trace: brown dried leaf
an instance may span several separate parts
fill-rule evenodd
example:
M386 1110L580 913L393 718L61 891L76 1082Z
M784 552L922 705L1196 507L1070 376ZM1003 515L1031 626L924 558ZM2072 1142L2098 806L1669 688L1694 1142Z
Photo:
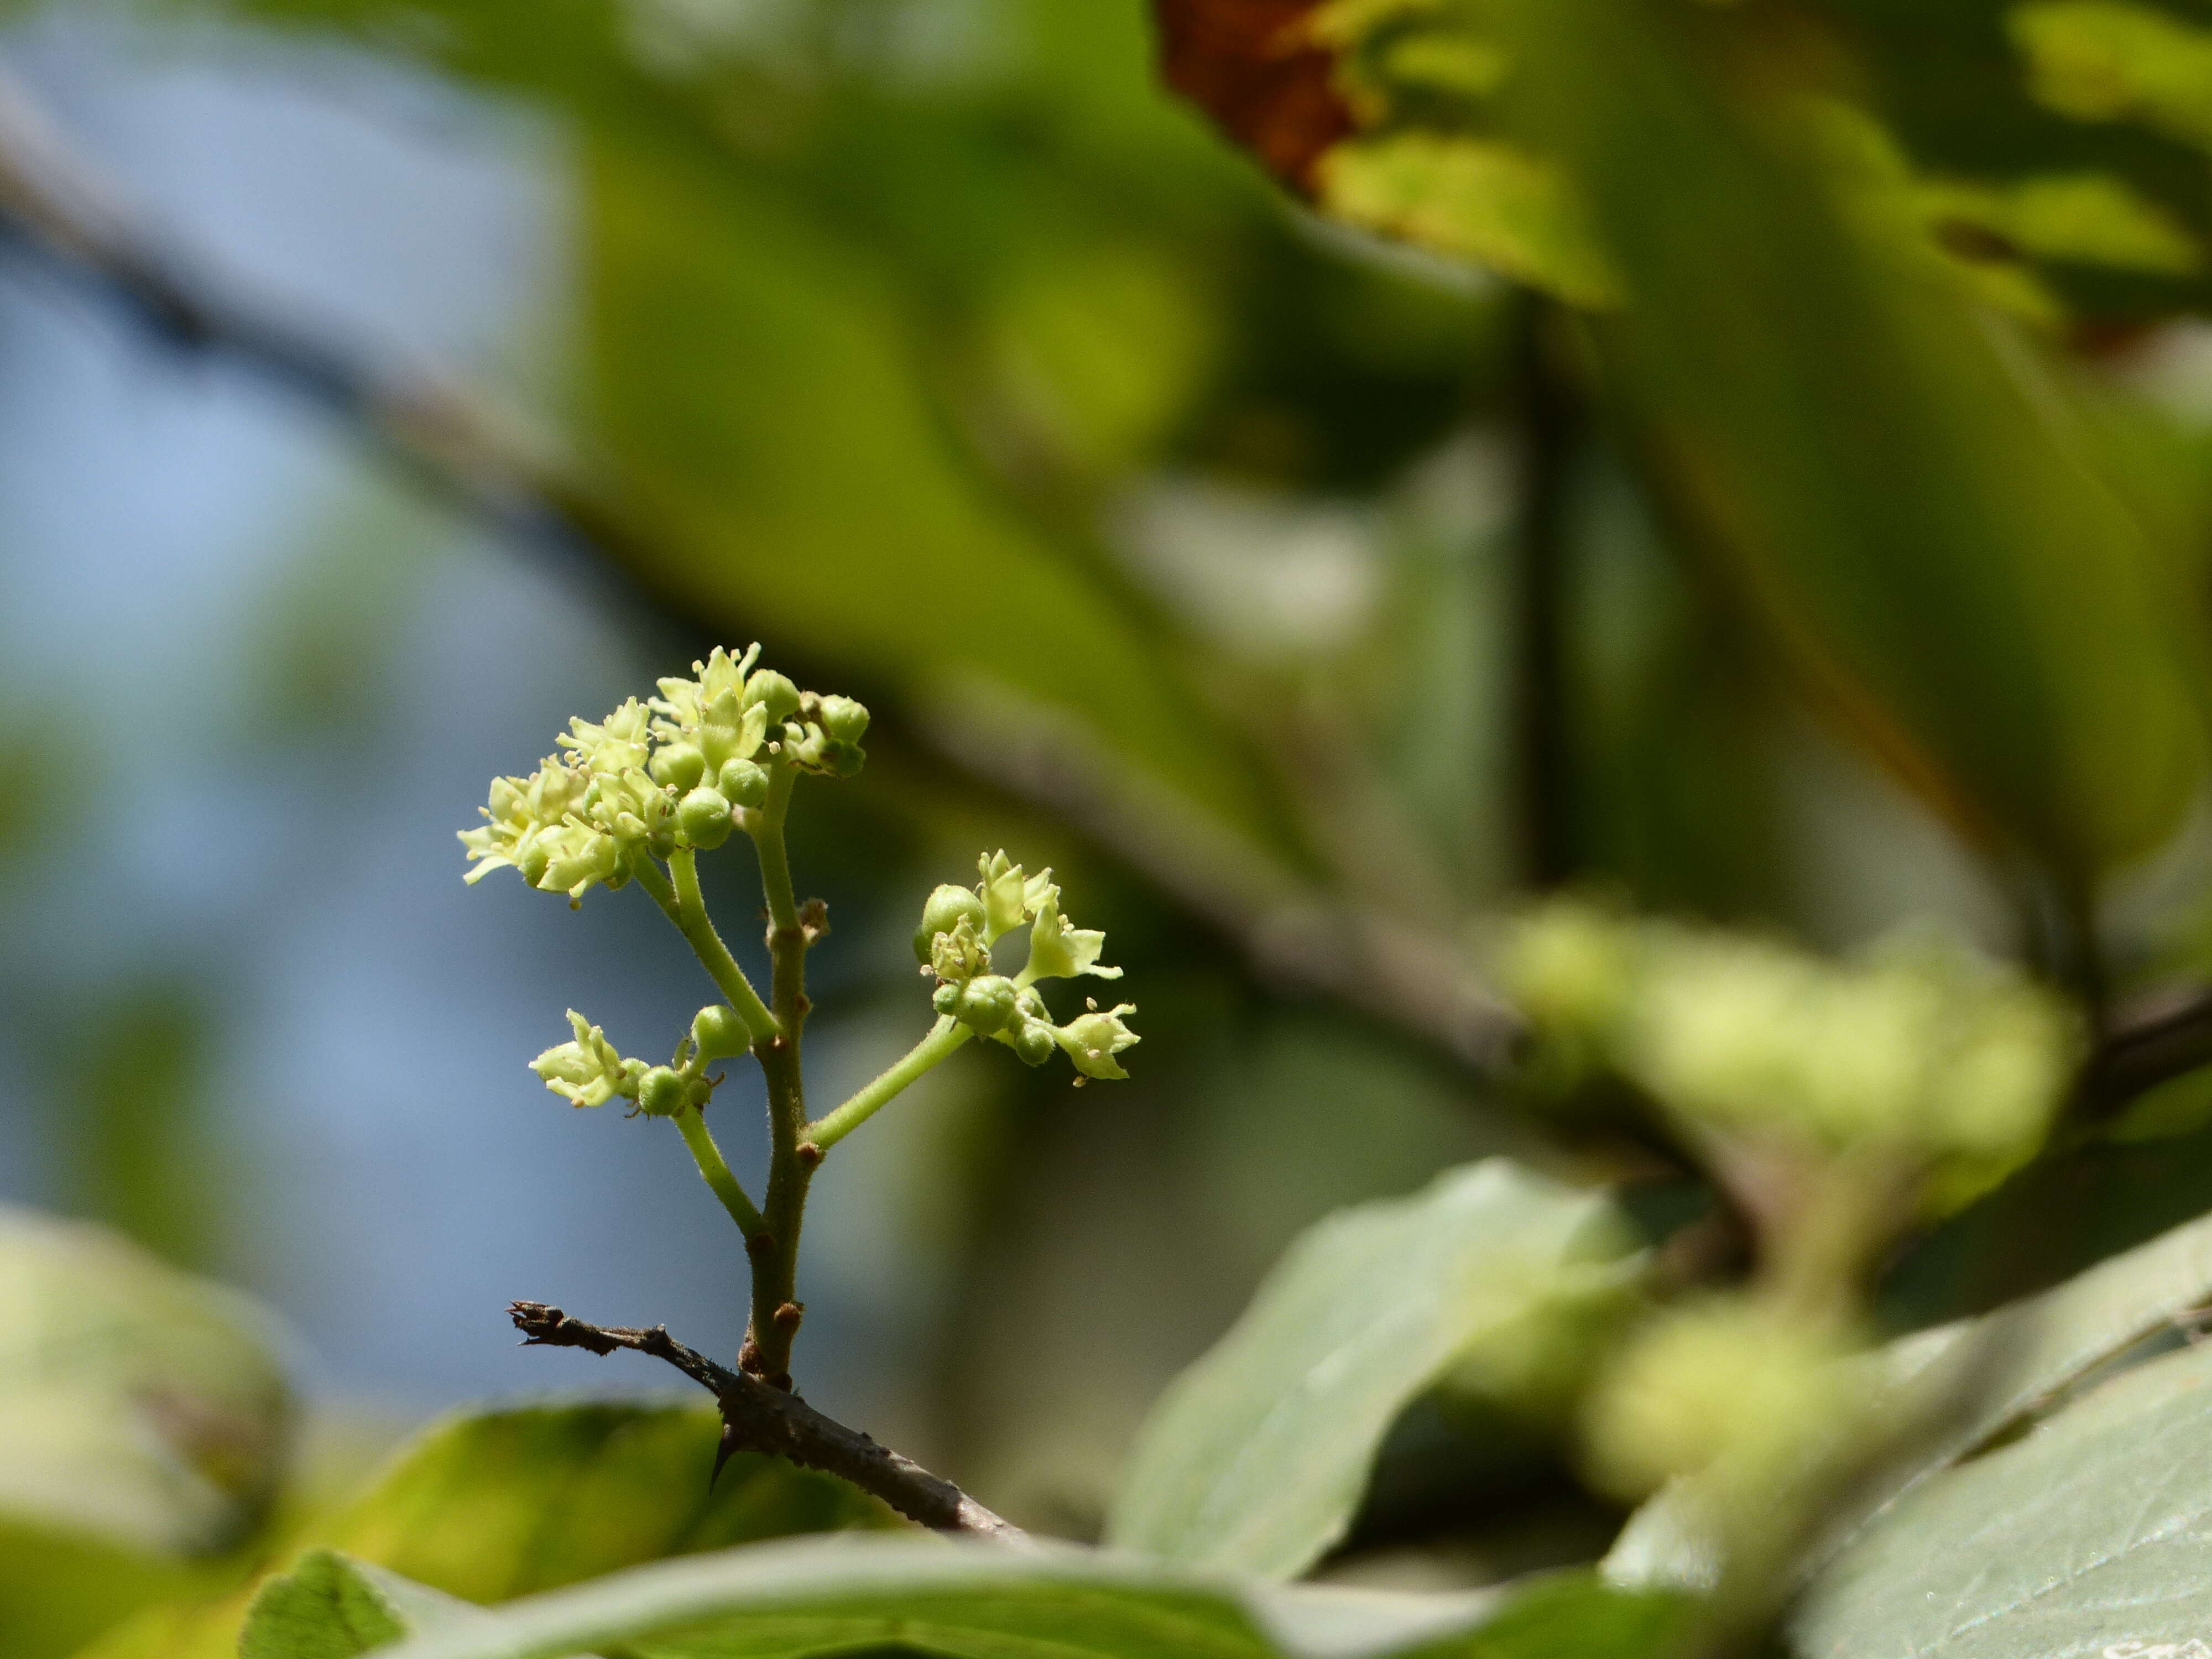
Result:
M1353 117L1334 82L1334 58L1309 40L1302 26L1320 0L1155 0L1163 78L1170 86L1206 110L1229 136L1257 156L1273 173L1302 192L1311 193L1315 167L1322 155L1354 131Z

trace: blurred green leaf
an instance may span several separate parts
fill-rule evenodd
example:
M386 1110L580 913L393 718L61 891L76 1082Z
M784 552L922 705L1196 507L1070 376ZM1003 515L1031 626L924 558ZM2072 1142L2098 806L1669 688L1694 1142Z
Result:
M2118 1144L2148 1143L2194 1134L2212 1124L2212 1070L2197 1068L2162 1082L2136 1098L2112 1124L2106 1139Z
M2194 26L2163 9L2119 0L2036 0L2010 11L2008 29L2027 60L2033 93L2050 108L2083 121L2137 120L2212 151L2212 29Z
M2203 247L2162 209L2136 193L2122 180L2096 172L2027 177L2002 187L1928 186L1923 207L1942 224L1973 226L2029 253L2056 260L2100 264L2157 274L2187 276L2201 270L2205 263Z
M1518 1585L1486 1622L1468 1635L1449 1637L1408 1650L1400 1659L1658 1659L1680 1649L1692 1605L1682 1598L1659 1593L1626 1594L1606 1587L1593 1572L1579 1570L1546 1576Z
M238 1659L347 1659L418 1634L462 1626L479 1613L471 1605L368 1563L319 1548L303 1556L288 1573L265 1582L251 1602L237 1644Z
M1343 1535L1358 1506L1373 1460L1394 1419L1461 1356L1487 1337L1539 1346L1550 1332L1546 1309L1571 1322L1594 1285L1620 1279L1629 1246L1625 1227L1603 1194L1578 1192L1496 1158L1448 1174L1420 1194L1344 1211L1307 1231L1277 1265L1233 1329L1170 1388L1140 1433L1108 1541L1191 1566L1285 1578L1304 1571ZM1492 1353L1487 1372L1506 1377L1516 1370L1504 1353Z
M1887 1471L1895 1490L1905 1490L1996 1437L2027 1415L2047 1410L2081 1382L2212 1299L2212 1218L2204 1218L2089 1268L2049 1291L2011 1304L1986 1316L1911 1334L1890 1344L1870 1360L1869 1386L1893 1391L1899 1413L1915 1411L1917 1403L1972 1402L1964 1414L1951 1410L1942 1431L1917 1446L1911 1462ZM1709 1585L1718 1565L1700 1511L1696 1483L1688 1481L1663 1491L1632 1516L1604 1564L1608 1580L1621 1585Z
M33 1659L65 1653L150 1601L188 1590L198 1568L240 1544L262 1521L288 1449L293 1406L269 1321L245 1298L179 1272L105 1230L0 1206L0 1656Z
M1582 1659L1625 1659L1647 1654L1678 1617L1675 1601L1607 1591L1582 1574L1540 1582L1509 1598L1489 1594L1420 1595L1323 1587L1249 1587L1062 1546L1015 1551L911 1538L796 1542L634 1570L497 1610L478 1622L424 1634L389 1650L395 1659L535 1659L617 1645L645 1659L796 1659L877 1650L921 1650L953 1659L1379 1659L1387 1653L1407 1659L1540 1659L1571 1651Z
M111 1628L76 1653L76 1659L236 1659L240 1630L255 1587L249 1584L213 1600L173 1600L148 1607Z
M630 492L694 556L682 574L708 611L775 622L775 646L821 662L862 663L923 702L948 699L981 677L1050 707L1081 713L1124 754L1249 825L1264 823L1170 665L1114 595L1047 546L947 448L943 420L915 376L908 304L893 272L767 191L669 151L605 143L592 155L587 251L595 414ZM1158 400L1158 387L1083 394L1094 423L1156 422L1157 413L1106 412L1109 400ZM1030 325L1031 354L1042 348L1041 319Z
M1591 235L1571 185L1549 166L1496 142L1404 134L1347 143L1328 152L1317 167L1318 196L1323 209L1348 222L1463 258L1583 306L1609 308L1623 299L1619 279Z
M2027 46L2017 21L2029 10L2002 0L1954 0L1937 5L1917 0L1829 0L1851 46L1870 106L1880 111L1918 173L1939 179L1972 179L2002 190L2024 179L2092 174L2114 180L2179 226L2201 249L2212 240L2212 193L2206 190L2203 152L2136 125L2087 121L2060 112L2036 96L2036 53ZM2212 308L2212 288L2203 276L2121 276L2052 258L2038 273L2075 317L2125 322Z
M1892 1374L1916 1389L1942 1394L1958 1389L1972 1376L1977 1407L1924 1454L1923 1467L1936 1467L1972 1449L2178 1318L2212 1301L2212 1218L2207 1216L2088 1268L2049 1291L2008 1304L1987 1315L1902 1338L1885 1349L1884 1363Z
M720 1437L720 1419L713 1407L608 1402L520 1407L459 1414L431 1427L400 1453L372 1489L319 1533L319 1540L473 1602L496 1602L653 1559L798 1533L900 1525L880 1504L840 1481L757 1453L732 1455L709 1495L706 1480Z
M1984 843L2025 848L2075 878L2153 845L2172 828L2203 769L2200 629L2165 559L2098 465L2060 371L1981 315L1907 247L1856 228L1811 164L1723 93L1684 21L1644 4L1509 8L1523 66L1514 103L1529 137L1559 155L1583 186L1602 238L1620 264L1634 303L1593 324L1609 386L1630 423L1650 481L1717 558L1817 700Z
M1627 300L1590 320L1603 387L1626 417L1630 448L1674 527L1697 544L1815 700L1984 848L2032 856L2076 888L2170 834L2203 771L2203 628L2167 548L2123 493L2126 471L2103 465L2064 372L1983 313L1986 304L2051 319L2058 308L2021 260L2031 254L2178 275L2203 269L2202 216L2178 217L2169 191L2094 166L2052 167L2026 153L1972 186L1929 184L1872 117L1830 96L1807 42L1741 9L1693 16L1634 3L1613 11L1520 5L1483 9L1358 5L1325 9L1321 32L1370 83L1376 131L1320 159L1324 206L1340 155L1419 163L1351 172L1350 215L1559 288L1521 252L1486 248L1463 228L1486 215L1527 225L1498 158L1539 157ZM1376 46L1412 34L1504 50L1512 66L1494 99L1451 100L1390 87ZM1994 246L1948 260L1971 233ZM1990 13L1983 47L2003 50Z
M66 1534L45 1522L0 1518L0 1653L7 1659L52 1659L72 1651L118 1620L127 1620L135 1610L193 1592L197 1581L188 1566L96 1535ZM207 1659L228 1659L228 1644Z
M2148 1364L2105 1385L2020 1442L1929 1480L1867 1533L1816 1583L1797 1635L1800 1650L1840 1659L1908 1653L1953 1659L2049 1659L2050 1655L2152 1651L2167 1643L2177 1654L2212 1628L2212 1347L2201 1347Z
M756 1453L732 1455L710 1495L706 1486L720 1430L713 1406L606 1401L529 1405L458 1413L430 1426L399 1450L366 1492L336 1512L310 1520L293 1542L335 1549L472 1604L502 1601L652 1560L801 1533L902 1526L894 1515L843 1482ZM242 1592L211 1606L153 1613L102 1644L84 1659L216 1659L230 1651L248 1608Z
M668 15L656 30L609 0L561 8L380 0L242 0L219 9L411 56L544 108L568 124L576 160L578 398L562 415L709 625L757 630L775 650L904 698L928 723L981 684L1044 719L1075 714L1107 748L1265 845L1284 842L1245 745L1209 711L1158 616L1102 553L1090 492L1157 459L1170 438L1193 430L1243 356L1232 335L1255 311L1220 275L1255 281L1221 245L1267 236L1291 249L1261 196L1157 92L1137 9L989 0L919 76L886 8L830 1L711 27Z

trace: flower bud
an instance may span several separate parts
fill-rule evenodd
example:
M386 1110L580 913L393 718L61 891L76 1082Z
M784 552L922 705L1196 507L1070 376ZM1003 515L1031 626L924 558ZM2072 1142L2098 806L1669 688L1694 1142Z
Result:
M848 778L858 775L865 764L866 752L855 743L832 738L823 743L816 763L838 778Z
M917 961L927 966L933 961L933 945L937 933L954 932L962 919L969 920L972 927L980 928L985 917L982 902L972 890L943 884L932 891L913 941Z
M639 1085L637 1098L640 1109L650 1116L673 1117L689 1105L690 1090L683 1074L664 1065L647 1071Z
M870 714L866 707L854 699L832 695L819 699L819 720L823 730L833 741L857 745L864 736L870 721Z
M1011 1036L1011 1045L1018 1057L1026 1064L1033 1067L1043 1064L1055 1050L1057 1043L1054 1031L1049 1024L1036 1020L1024 1020L1016 1029Z
M769 793L769 778L766 770L750 759L733 758L723 763L716 783L720 793L738 805L756 809L764 803Z
M727 839L734 828L730 801L715 789L699 787L684 796L678 809L678 825L686 841L702 850L713 850Z
M780 727L778 739L784 761L811 769L823 769L823 751L828 740L818 726L789 721Z
M705 773L706 763L704 755L696 745L686 741L663 744L653 756L648 769L655 781L681 791L688 791L698 785Z
M695 1018L691 1032L700 1062L740 1055L749 1051L752 1041L751 1033L732 1008L720 1003L703 1007Z
M954 1017L980 1034L988 1036L1002 1029L1016 1016L1017 992L1012 981L1002 975L980 975L958 987L955 1005L950 1011Z
M746 681L743 699L744 705L762 704L765 706L771 722L786 720L798 710L801 700L798 687L787 677L773 670L760 670Z

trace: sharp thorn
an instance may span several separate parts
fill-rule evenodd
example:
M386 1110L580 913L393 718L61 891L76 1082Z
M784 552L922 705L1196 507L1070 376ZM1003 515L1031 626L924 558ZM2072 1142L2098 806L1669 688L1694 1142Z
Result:
M711 1495L723 1468L737 1448L735 1427L726 1416L720 1441L708 1481L708 1492Z

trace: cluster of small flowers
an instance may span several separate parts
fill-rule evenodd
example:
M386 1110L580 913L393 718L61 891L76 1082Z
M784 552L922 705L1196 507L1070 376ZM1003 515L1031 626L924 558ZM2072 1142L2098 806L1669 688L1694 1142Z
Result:
M1608 1358L1586 1404L1583 1437L1583 1466L1600 1486L1626 1501L1638 1501L1674 1480L1708 1472L1708 1483L1679 1498L1695 1532L1703 1503L1717 1499L1740 1512L1771 1502L1776 1490L1833 1451L1864 1444L1860 1435L1881 1395L1882 1379L1871 1362L1856 1357L1850 1332L1832 1329L1800 1311L1746 1293L1704 1297L1674 1305L1641 1324Z
M2078 1052L2080 1030L2064 1005L2023 977L1942 936L1896 937L1844 962L1830 962L1765 939L1617 917L1595 906L1562 900L1524 920L1498 964L1502 981L1547 1041L1630 1078L1675 1111L1740 1130L1789 1134L1837 1150L1871 1143L1907 1146L1957 1163L1954 1184L1967 1196L2033 1151L2059 1103Z
M1066 1053L1083 1078L1124 1079L1128 1075L1114 1057L1140 1041L1123 1020L1137 1010L1128 1004L1102 1011L1089 999L1084 1013L1065 1025L1056 1024L1034 985L1039 980L1085 975L1118 979L1122 970L1100 964L1103 932L1076 929L1059 912L1060 891L1048 869L1030 877L1002 851L979 860L980 884L973 889L942 884L932 893L913 939L917 959L939 982L933 1000L937 1011L1010 1048L1028 1065L1042 1065L1057 1048ZM992 971L991 946L1026 922L1030 927L1027 962L1012 978Z
M630 698L600 723L575 719L535 775L495 780L482 827L459 833L473 866L465 878L472 884L494 869L514 866L531 885L577 900L594 884L620 889L640 854L665 859L681 848L711 851L733 832L736 810L762 805L771 782L761 753L802 769L846 777L860 770L868 710L853 699L803 693L781 672L754 669L759 646L734 659L720 647L695 668L697 679L662 678L659 696L645 704Z

